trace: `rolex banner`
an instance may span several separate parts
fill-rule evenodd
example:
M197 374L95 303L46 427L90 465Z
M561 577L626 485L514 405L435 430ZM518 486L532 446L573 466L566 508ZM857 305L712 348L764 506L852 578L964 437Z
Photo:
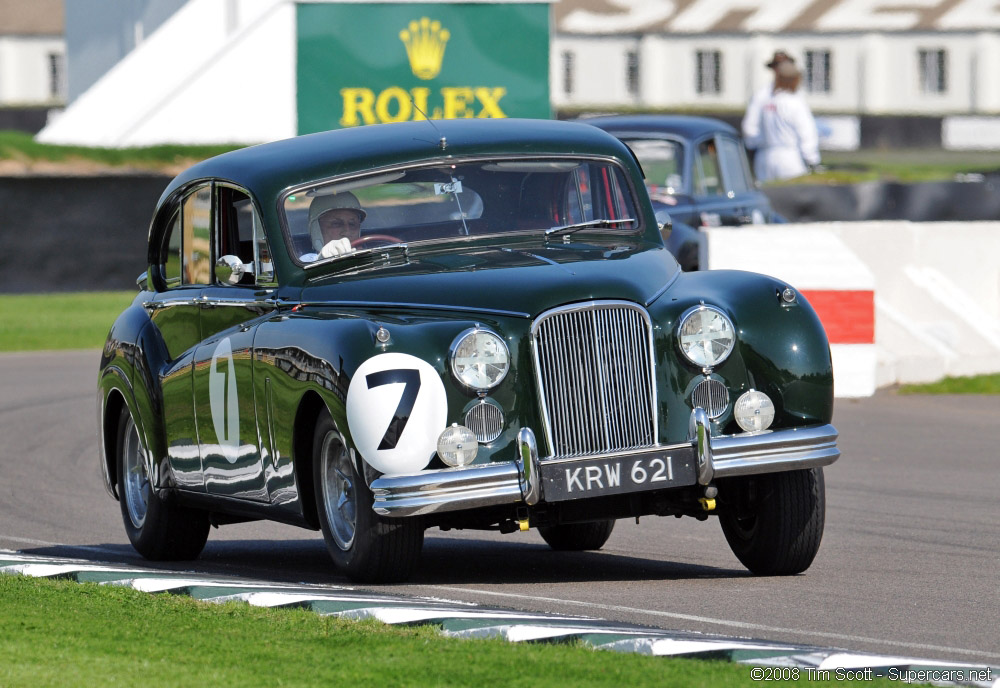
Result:
M432 118L511 117L549 118L549 7L548 3L347 3L301 3L297 5L297 102L299 134L367 124Z

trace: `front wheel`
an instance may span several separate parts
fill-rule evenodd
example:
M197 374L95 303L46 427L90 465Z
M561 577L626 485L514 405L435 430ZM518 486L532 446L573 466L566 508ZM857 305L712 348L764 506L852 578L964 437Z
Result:
M609 538L615 525L615 520L604 520L595 522L566 524L539 528L539 532L544 540L553 550L562 551L572 551L599 550Z
M206 543L210 526L207 513L165 502L153 491L147 453L137 427L128 408L124 406L119 419L116 445L119 500L125 529L131 544L147 560L188 560L197 558Z
M373 496L363 477L359 475L348 451L328 412L324 411L316 426L313 445L313 474L320 523L328 549L335 564L353 581L361 583L387 583L404 581L410 576L418 563L424 535L422 525L416 519L384 519L373 511Z
M720 522L725 536L734 554L755 575L791 575L800 573L809 568L819 548L824 528L825 510L825 488L822 467L736 479L727 487L720 486L720 506L725 505L720 514Z

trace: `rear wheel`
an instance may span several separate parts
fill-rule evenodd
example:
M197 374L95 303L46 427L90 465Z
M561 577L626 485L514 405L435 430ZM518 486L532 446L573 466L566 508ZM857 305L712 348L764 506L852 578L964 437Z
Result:
M615 520L604 520L588 523L577 523L546 527L540 527L539 531L542 537L551 548L558 551L571 551L598 550L604 545L611 535L615 524Z
M423 541L424 531L419 521L414 519L384 519L373 511L373 496L363 477L359 475L350 455L328 412L324 410L316 425L313 446L313 471L319 519L328 549L336 565L353 581L367 583L401 582L409 577L418 563Z
M151 560L186 560L196 558L205 546L210 526L207 513L164 502L153 490L147 453L137 427L127 407L123 407L119 420L117 438L117 465L119 500L125 529L132 546L144 557Z
M800 573L809 568L819 548L824 528L825 510L825 488L822 468L744 477L719 493L726 506L720 514L720 522L726 538L734 554L753 573L759 575L790 575Z

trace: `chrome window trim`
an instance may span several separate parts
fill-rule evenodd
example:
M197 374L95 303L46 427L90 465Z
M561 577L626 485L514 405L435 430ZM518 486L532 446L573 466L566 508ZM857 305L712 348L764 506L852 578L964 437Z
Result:
M535 386L540 406L540 411L547 448L546 462L555 459L555 449L549 412L549 405L543 388L537 337L538 331L542 323L551 317L566 313L578 311L591 311L603 308L627 308L637 312L645 323L649 360L650 377L648 381L650 388L650 412L653 426L652 431L653 447L658 447L659 428L657 411L658 403L656 376L655 353L652 320L645 308L634 302L625 300L592 300L557 307L544 312L533 320L530 331L531 354L534 367ZM579 459L581 457L566 457Z

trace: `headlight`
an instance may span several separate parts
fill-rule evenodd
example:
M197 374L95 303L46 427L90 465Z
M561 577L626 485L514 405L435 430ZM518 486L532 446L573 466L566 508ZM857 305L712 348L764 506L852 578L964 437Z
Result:
M701 367L713 367L724 361L732 351L736 340L734 327L729 319L721 310L710 306L701 305L687 311L682 317L678 329L678 340L681 351L691 362Z
M496 386L503 380L509 369L509 355L506 345L499 336L490 331L474 328L461 333L453 343L451 349L451 369L456 378L466 386L477 391L486 391Z
M754 390L749 390L739 397L734 408L734 416L739 426L746 432L754 433L763 431L768 429L773 421L775 411L773 403L768 396L761 392Z

